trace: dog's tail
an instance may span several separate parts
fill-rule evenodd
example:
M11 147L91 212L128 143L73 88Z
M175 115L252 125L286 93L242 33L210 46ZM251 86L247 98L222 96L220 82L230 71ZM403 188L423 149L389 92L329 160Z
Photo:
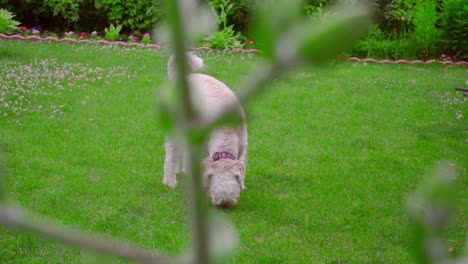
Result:
M190 72L194 72L204 67L204 63L202 59L191 52L190 52L186 54L186 59L189 66L189 68ZM170 80L174 80L176 77L176 69L175 56L171 55L169 58L167 66L168 76Z

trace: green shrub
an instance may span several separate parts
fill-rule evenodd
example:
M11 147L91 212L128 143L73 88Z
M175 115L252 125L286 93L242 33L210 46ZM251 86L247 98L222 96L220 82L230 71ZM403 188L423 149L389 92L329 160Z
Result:
M382 50L385 50L384 45L387 45L384 41L384 35L378 26L378 24L375 24L370 27L367 35L365 39L358 42L355 47L353 51L354 55L361 57L382 57Z
M95 7L99 10L103 10L107 17L110 23L122 25L125 31L134 32L145 32L150 30L157 22L161 20L163 13L161 10L161 1L153 0L142 0L138 1L130 0L95 0Z
M6 7L16 15L18 20L29 27L38 27L62 33L69 30L78 31L87 31L102 30L111 23L122 25L124 32L138 32L143 33L150 30L162 17L160 0L142 0L138 1L130 0L98 0L94 1L90 0L30 0L26 1L6 0L0 0L0 7Z
M451 55L456 54L459 58L464 59L468 59L468 12L468 6L465 0L443 0L443 12L441 16L442 20L442 45L445 50L445 52Z
M353 55L377 58L406 59L426 59L438 57L440 38L440 31L437 27L438 17L437 9L437 4L433 1L426 0L422 1L407 1L395 0L385 6L385 8L390 9L385 11L386 18L385 22L371 28L368 35L364 40L359 42L353 51ZM389 23L395 23L390 27ZM387 26L387 31L384 30Z
M14 16L12 13L4 9L0 9L0 33L3 34L10 34L14 32L17 28L17 27L20 23L19 22L12 19Z
M247 32L248 26L250 22L250 12L249 8L252 1L250 0L232 0L228 1L220 0L205 0L209 5L213 9L217 12L221 13L221 7L223 4L223 2L228 2L231 6L229 11L226 17L227 25L233 25L233 29L237 31L243 32Z
M219 9L219 14L217 14L217 22L221 30L212 33L207 37L204 40L207 45L212 48L221 49L233 48L242 47L244 38L241 33L234 30L234 25L228 26L228 16L234 12L234 6L233 1L227 0L215 0L210 2L210 6L215 14Z
M105 29L106 39L108 39L110 41L116 41L119 36L120 32L122 28L121 24L116 27L112 24L109 26L110 27Z
M307 15L313 19L317 19L323 15L323 8L321 4L319 5L317 5L305 4L305 10Z
M66 21L70 23L75 22L79 20L79 16L80 6L83 2L85 0L44 0L43 3L43 8L46 9L52 10L54 16L59 16L63 17Z
M370 27L367 35L365 39L358 42L351 52L353 56L381 59L409 59L416 58L416 53L407 32L403 32L399 33L395 31L390 33L386 33L380 29L379 24L375 24Z
M233 30L233 26L232 25L228 27L227 27L220 31L217 31L211 34L207 37L205 39L206 44L211 48L220 49L234 48L238 48L243 46L243 42L242 41L243 37L240 32L236 32Z
M46 30L53 31L57 33L62 33L70 30L77 31L90 31L98 29L103 30L107 23L105 19L105 14L99 13L94 6L94 1L88 0L30 0L26 1L6 0L0 0L1 6L7 7L11 12L15 14L18 21L30 28L39 28Z
M410 31L412 30L412 22L415 9L417 3L421 2L421 0L380 0L379 3L380 10L378 15L380 22L380 26L384 32L396 32L398 33Z
M440 41L440 31L436 28L436 24L438 19L438 14L436 10L436 3L430 0L426 0L421 3L417 5L414 15L413 23L414 27L413 38L414 44L419 53L422 58L430 58L436 56L438 49L438 45Z

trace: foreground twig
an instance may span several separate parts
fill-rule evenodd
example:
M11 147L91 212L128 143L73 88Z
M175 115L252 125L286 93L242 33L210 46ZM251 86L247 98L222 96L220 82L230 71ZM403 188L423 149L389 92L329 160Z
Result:
M191 203L189 207L193 233L193 255L188 260L194 263L208 264L215 258L212 244L208 248L210 235L217 236L218 240L211 240L226 246L219 231L212 231L213 227L208 228L208 208L202 187L200 156L203 146L198 133L202 130L208 135L209 130L218 125L226 115L232 113L234 105L226 107L223 112L202 124L195 123L195 113L190 96L190 87L187 79L188 67L186 60L187 42L189 14L196 7L195 0L166 0L174 50L177 74L175 80L177 84L177 97L170 112L174 131L174 138L180 147L186 151L184 159L186 163L185 170L189 182L188 186L187 199ZM241 93L237 96L242 103L262 91L266 84L288 70L292 66L298 66L304 60L312 62L315 60L322 61L329 59L334 52L341 49L344 45L331 45L335 49L330 49L330 42L334 41L331 35L339 36L345 40L352 40L356 38L353 30L348 29L359 27L367 16L367 9L362 9L362 12L358 12L329 24L324 24L318 29L307 35L309 28L308 24L300 25L304 29L272 39L288 40L279 45L278 54L272 54L270 64L261 65L241 87ZM127 259L143 263L168 263L170 258L163 256L157 256L129 245L106 240L90 235L31 221L22 215L22 211L11 207L5 207L0 204L0 224L26 231L32 232L70 244L93 250L127 258ZM266 31L275 34L282 33L267 27ZM357 23L348 23L360 18ZM272 47L276 47L276 43L271 43ZM359 7L352 10L361 10ZM262 25L270 25L268 22Z
M166 1L169 14L172 37L172 42L174 46L175 59L177 72L176 78L178 93L175 122L176 126L176 133L175 138L179 144L184 145L187 153L184 158L187 164L186 168L189 181L189 191L187 195L190 204L193 235L194 253L194 263L210 264L210 259L208 248L207 205L205 200L201 182L199 159L198 154L200 147L195 146L193 141L189 143L190 133L188 124L193 120L194 114L192 107L189 90L189 84L187 79L188 71L186 60L186 53L187 49L184 19L181 12L186 6L187 2L175 0Z
M252 98L256 95L262 92L264 88L266 88L268 83L278 77L285 73L288 69L280 63L272 65L271 64L261 65L254 70L254 74L249 75L249 76L239 87L240 92L236 94L241 104L245 104L248 100ZM210 120L204 120L207 122L203 126L197 128L207 129L210 131L218 126L222 122L224 118L228 117L236 111L237 103L232 103L225 108ZM194 126L200 126L200 124L191 124Z
M41 235L64 243L80 247L100 253L104 253L122 257L140 263L169 263L169 258L165 256L157 255L145 250L136 248L132 245L104 239L97 236L55 226L45 223L41 223L37 221L30 220L25 216L21 210L17 208L0 205L0 225L12 228L16 228L22 231L26 231Z

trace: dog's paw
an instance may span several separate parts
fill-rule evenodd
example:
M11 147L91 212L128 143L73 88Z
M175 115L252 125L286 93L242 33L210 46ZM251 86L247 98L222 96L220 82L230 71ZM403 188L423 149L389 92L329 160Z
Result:
M175 188L177 185L177 181L173 179L170 179L164 178L162 182L163 184L168 186L172 188Z

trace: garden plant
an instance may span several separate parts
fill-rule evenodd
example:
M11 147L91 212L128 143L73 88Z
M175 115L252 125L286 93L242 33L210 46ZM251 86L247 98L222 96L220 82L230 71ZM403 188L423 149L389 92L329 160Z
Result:
M13 20L14 15L10 12L4 9L0 9L0 33L3 34L10 34L14 32L18 27L17 27L20 23L17 21Z
M373 21L370 34L360 39L353 49L346 52L348 56L398 60L403 59L436 59L453 61L468 60L467 43L468 28L467 24L468 10L464 0L443 0L439 1L421 0L384 0L375 2L376 8L376 17ZM0 7L14 14L16 19L29 31L19 31L18 34L31 34L33 30L45 36L47 31L62 37L64 32L99 32L99 37L105 37L105 30L111 25L122 25L121 40L135 41L130 36L141 36L146 32L151 32L154 28L163 25L167 17L162 0L125 1L100 1L78 0L42 1L35 0L25 1L4 0L0 2ZM256 36L251 33L251 25L255 20L255 1L241 0L204 0L218 18L218 30L207 32L197 40L196 44L209 46L217 49L236 48L261 48L262 43L252 42ZM316 19L329 15L329 7L336 3L352 3L356 0L302 0L300 4L301 15ZM160 39L159 35L154 39Z
M113 46L85 46L80 44L0 42L2 84L0 114L3 177L0 224L42 234L65 242L143 262L167 262L169 254L171 260L207 263L238 248L229 260L233 263L312 262L441 262L450 257L463 255L466 189L466 118L468 103L463 94L455 92L454 86L466 86L466 69L436 65L377 65L335 62L328 68L330 60L364 33L369 20L369 10L366 6L342 7L326 19L313 22L317 29L304 35L303 26L313 25L299 19L298 9L290 8L288 0L273 13L268 5L259 11L260 20L254 27L259 42L263 44L263 56L217 52L202 52L209 73L233 87L244 102L248 114L250 142L249 167L246 180L247 189L238 206L230 211L209 208L201 191L198 160L201 140L212 127L202 127L191 123L190 97L184 76L187 71L183 55L190 43L198 39L199 34L189 34L186 23L195 23L198 18L193 13L181 15L180 10L195 10L184 5L190 1L167 1L174 50L125 49ZM33 235L2 229L0 260L19 262L42 262L51 259L64 262L123 261L47 242ZM160 183L163 152L162 143L167 129L176 130L179 141L191 148L192 170L188 171L184 188L169 191ZM164 253L160 256L115 242L74 234L49 225L39 224L45 215L59 222ZM441 159L450 160L409 200L410 219L405 218L405 199L417 186L426 170L439 164ZM169 52L175 52L181 74L176 87L165 83L165 65ZM26 217L11 203L11 199L43 216ZM461 205L451 227L447 229L450 205ZM408 225L414 232L414 242L407 241ZM269 92L255 100L246 100L264 90ZM251 76L244 84L238 76ZM461 183L461 189L453 189L453 182ZM340 35L340 45L330 45ZM175 100L166 90L176 91Z
M122 28L121 24L116 27L112 24L109 26L110 27L105 29L106 37L109 41L116 41L118 39L120 32Z

